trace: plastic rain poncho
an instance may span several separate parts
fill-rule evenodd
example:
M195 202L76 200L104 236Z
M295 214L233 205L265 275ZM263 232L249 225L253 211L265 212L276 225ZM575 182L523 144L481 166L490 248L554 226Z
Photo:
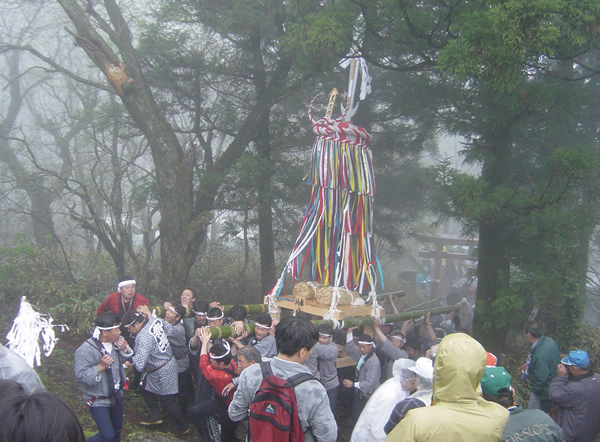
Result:
M384 427L388 420L396 404L410 395L409 391L403 389L401 381L415 377L414 373L407 368L415 366L415 361L402 358L395 361L393 368L393 377L384 382L370 397L355 425L351 438L351 442L381 441L385 441L387 436L384 431Z

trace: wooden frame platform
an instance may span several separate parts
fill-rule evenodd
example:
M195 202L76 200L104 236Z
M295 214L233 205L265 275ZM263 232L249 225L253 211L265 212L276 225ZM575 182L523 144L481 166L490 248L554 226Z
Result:
M277 304L280 309L292 310L293 312L300 311L322 318L328 312L330 305L319 304L315 299L308 299L296 298L294 301L285 299L278 300ZM371 306L367 305L358 306L348 305L341 306L339 304L336 308L340 311L334 313L334 318L339 321L343 321L346 318L370 316L372 311ZM343 349L343 345L338 345L339 353L336 363L337 368L345 367L349 366L356 365L356 361L349 357ZM366 326L364 332L369 333L373 336L373 330L371 326Z
M297 299L293 301L281 299L277 301L278 307L294 311L304 311L305 313L317 316L321 318L326 314L330 307L329 305L319 304L313 299L306 300L304 299ZM337 308L340 312L335 312L333 316L336 320L340 321L345 318L371 316L371 305L356 306L348 305L342 306L338 305Z

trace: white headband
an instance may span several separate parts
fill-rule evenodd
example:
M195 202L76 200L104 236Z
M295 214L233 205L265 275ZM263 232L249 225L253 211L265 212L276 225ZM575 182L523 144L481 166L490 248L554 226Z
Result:
M393 335L392 337L391 335L391 339L402 340L402 341L406 341L405 338L402 337L398 335Z
M206 316L207 314L208 313L204 312L192 310L195 315L202 316Z
M217 356L213 356L212 353L210 357L213 359L221 359L228 355L230 352L230 345L226 342L228 341L223 341L222 344L226 349L227 351L223 355Z
M179 315L175 309L171 306L167 307L167 310L169 310L179 316Z
M325 337L331 337L332 335L319 332L319 335Z
M367 345L372 345L375 343L366 341L360 341L359 339L358 344Z
M127 280L119 282L117 286L117 290L121 290L119 289L125 286L132 285L136 285L136 281L134 280Z
M96 326L92 334L92 337L95 339L99 339L99 337L101 333L102 330L112 330L118 328L120 328L121 324L120 324L109 327L102 327Z
M138 312L135 312L135 319L130 323L124 326L127 327L125 328L132 326L137 320L142 314Z
M262 329L271 330L272 328L272 326L265 326L258 323L255 323L255 327L262 328Z
M219 317L207 317L207 320L211 320L212 321L222 319L224 316L222 311Z

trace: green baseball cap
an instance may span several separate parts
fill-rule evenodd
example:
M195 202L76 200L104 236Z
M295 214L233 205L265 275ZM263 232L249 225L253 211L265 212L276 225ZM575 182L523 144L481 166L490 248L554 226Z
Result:
M511 388L511 378L507 371L502 367L486 367L483 377L481 380L481 387L484 394L494 395L498 395L500 389L507 388Z

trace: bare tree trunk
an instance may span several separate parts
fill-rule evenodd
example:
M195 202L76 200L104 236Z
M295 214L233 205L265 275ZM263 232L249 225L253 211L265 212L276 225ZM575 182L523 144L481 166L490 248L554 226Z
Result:
M23 165L15 153L10 143L11 135L24 99L20 81L20 57L18 51L7 54L10 83L8 88L10 97L5 116L0 123L0 159L7 166L14 178L16 187L26 192L29 197L33 236L36 244L40 247L55 247L57 244L51 208L51 204L55 197L44 186L43 177L37 176L29 172Z
M473 333L486 349L497 351L502 348L508 330L499 330L495 327L492 304L500 290L509 286L510 276L510 259L507 248L506 227L502 220L494 219L486 219L479 222L478 267L477 273L478 277L477 298L473 327ZM492 192L499 187L507 183L510 178L510 160L512 148L510 140L506 130L489 137L483 148L488 150L489 155L484 162L482 173L482 178L488 185L487 192Z
M261 287L264 294L268 293L272 288L276 281L274 250L273 219L272 212L273 199L272 188L272 169L271 150L269 126L269 116L268 112L259 124L256 143L259 160L259 169L257 173L258 213L259 241L259 245L261 269Z

